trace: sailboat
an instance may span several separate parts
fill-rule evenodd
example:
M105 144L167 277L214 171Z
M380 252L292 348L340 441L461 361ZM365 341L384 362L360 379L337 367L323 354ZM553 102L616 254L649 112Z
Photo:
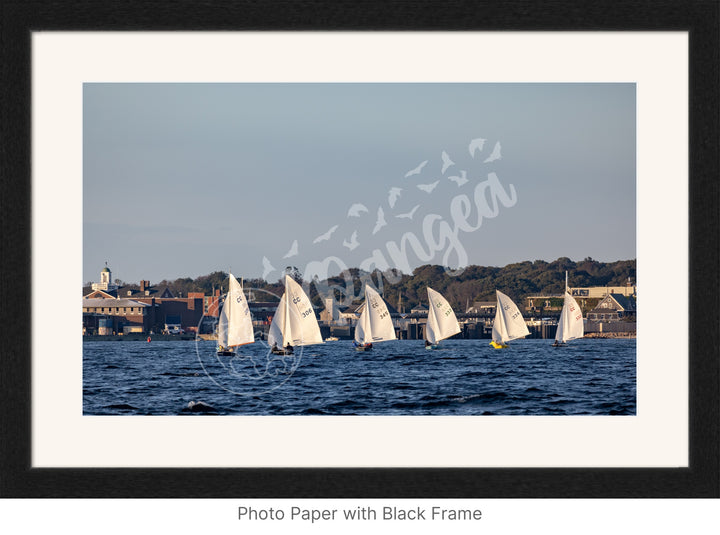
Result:
M254 342L254 331L250 311L242 287L231 273L229 279L229 290L225 298L219 317L217 343L217 355L222 356L234 356L236 347Z
M356 351L366 351L372 349L373 343L397 339L394 327L386 304L378 292L371 287L366 285L365 288L365 305L362 312L355 329L354 343Z
M518 308L512 300L506 295L501 292L496 290L497 298L496 312L493 324L491 346L495 348L508 348L507 341L525 337L530 334L526 324Z
M437 349L441 340L448 338L460 332L461 330L454 312L447 300L438 292L428 287L427 289L429 305L428 316L425 332L425 349Z
M558 322L555 341L551 346L556 347L564 346L567 341L583 337L584 331L582 312L580 307L576 301L571 295L568 289L567 278L567 271L566 274L566 281L563 307Z
M302 346L323 343L317 319L310 300L300 285L289 276L285 275L285 289L272 321L268 335L268 341L274 354L293 354L294 346Z

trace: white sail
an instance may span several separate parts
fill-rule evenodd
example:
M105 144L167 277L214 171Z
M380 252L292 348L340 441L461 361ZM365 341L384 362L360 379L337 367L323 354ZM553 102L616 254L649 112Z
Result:
M276 343L280 347L284 347L288 344L295 346L302 346L323 343L318 323L310 300L301 287L295 280L286 275L285 282L285 290L270 327L268 338L268 342L272 345Z
M497 343L503 343L515 339L524 337L530 334L526 324L518 308L512 300L506 295L496 290L497 297L496 314L493 324L492 335L492 340Z
M454 312L447 300L438 292L428 287L427 289L429 304L428 318L426 328L426 338L431 344L435 344L460 332L461 330Z
M228 312L224 304L220 312L218 321L217 330L217 344L219 348L227 348L228 340Z
M363 344L393 340L397 339L390 314L384 301L377 291L367 285L365 288L365 305L355 330L355 339L358 343Z
M283 293L279 304L273 317L268 334L268 343L272 346L276 344L280 347L284 347L283 340L283 332L285 321L286 310L285 299L285 293Z
M218 345L224 348L228 348L255 342L251 314L242 289L236 278L231 273L230 276L229 290L225 298L219 319L218 328Z
M583 319L581 309L575 299L566 291L564 298L564 302L561 314L558 322L558 326L555 339L559 342L564 342L583 337L584 333Z
M370 317L367 306L365 306L356 325L354 337L355 341L359 344L364 344L372 342L372 333L370 325Z

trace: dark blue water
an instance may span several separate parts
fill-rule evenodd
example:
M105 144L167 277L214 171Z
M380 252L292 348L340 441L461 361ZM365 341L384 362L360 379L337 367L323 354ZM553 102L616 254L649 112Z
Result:
M337 341L299 349L294 356L280 357L270 355L263 341L244 347L237 358L217 358L213 341L84 342L83 368L84 414L91 415L446 415L634 415L636 411L636 341L632 339L580 339L562 348L552 348L550 340L517 340L506 350L491 349L487 340L445 340L438 351L425 350L422 341L396 341L377 344L371 352L355 352L350 341Z

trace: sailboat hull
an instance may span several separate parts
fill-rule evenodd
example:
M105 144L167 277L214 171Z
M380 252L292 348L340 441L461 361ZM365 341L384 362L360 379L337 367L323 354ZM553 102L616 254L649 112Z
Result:
M234 356L236 355L235 351L231 350L218 350L217 353L218 356Z
M504 348L506 348L510 347L506 344L499 343L501 344L499 344L493 340L494 341L491 341L489 345L497 349Z

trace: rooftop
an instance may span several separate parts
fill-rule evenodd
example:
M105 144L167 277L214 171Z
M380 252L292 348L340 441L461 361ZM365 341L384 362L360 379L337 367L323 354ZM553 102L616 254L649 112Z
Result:
M92 298L81 299L83 308L104 307L146 307L151 306L148 304L129 299L114 299Z

